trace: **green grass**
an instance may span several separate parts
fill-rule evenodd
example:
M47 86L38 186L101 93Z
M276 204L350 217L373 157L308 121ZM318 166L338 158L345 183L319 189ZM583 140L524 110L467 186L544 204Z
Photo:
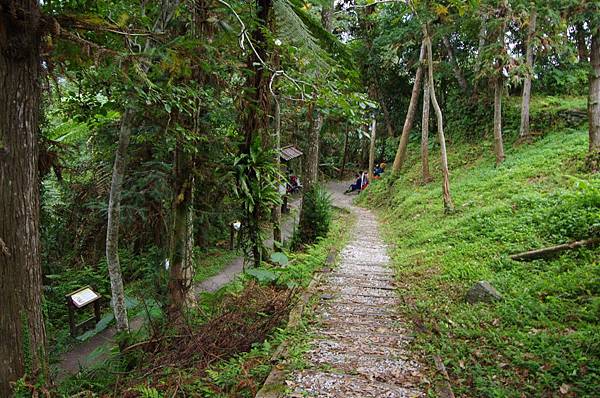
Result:
M509 254L591 236L600 231L600 176L584 173L583 162L587 147L587 132L582 129L564 129L547 134L530 145L507 146L506 161L498 167L494 165L490 143L475 145L454 143L450 147L451 190L456 211L448 216L443 213L440 178L425 186L419 185L419 159L413 159L403 176L394 181L387 179L375 182L361 199L364 204L380 208L386 238L393 246L392 255L405 304L403 311L422 327L417 339L418 349L428 354L439 354L445 360L457 397L539 397L562 396L594 397L600 389L600 248L566 252L558 258L519 263L508 259ZM464 303L464 295L474 281L487 279L504 295L504 300L492 305ZM432 172L438 174L438 162L434 162ZM432 159L439 155L435 150Z

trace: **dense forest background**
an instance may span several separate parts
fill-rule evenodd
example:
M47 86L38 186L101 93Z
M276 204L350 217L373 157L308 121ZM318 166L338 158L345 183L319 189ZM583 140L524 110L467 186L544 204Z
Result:
M394 215L395 241L408 240L433 256L447 250L453 229L438 237L418 233L402 222L430 210L409 207L414 201L432 203L434 221L450 226L470 205L480 209L522 192L518 207L533 209L522 222L536 227L521 234L506 251L598 238L600 231L600 4L596 1L455 0L441 1L343 1L257 0L65 1L0 0L0 357L0 394L67 394L84 387L99 394L151 394L136 387L147 373L150 388L176 395L175 384L160 384L166 373L142 367L140 357L120 356L119 371L140 370L128 380L100 373L52 384L51 365L80 341L69 336L66 294L89 284L101 295L104 308L102 328L114 323L122 351L153 334L162 335L204 326L225 306L243 306L221 296L197 300L193 286L218 272L239 255L258 269L233 290L283 305L285 293L304 285L323 257L333 211L320 181L349 178L382 162L387 169L362 201ZM590 344L580 350L580 381L573 396L593 396L599 385L598 360L600 350L597 251L584 254L586 283L542 298L567 296L587 311L578 320L587 333L573 336L572 345ZM280 185L292 174L301 177L303 203L295 238L283 246ZM495 225L486 217L472 220L469 239L504 244L514 236L516 226ZM245 395L210 372L212 386L202 393ZM142 337L133 333L129 320L143 313L156 322ZM480 384L461 373L464 365L456 368L466 395L481 396ZM475 259L459 278L469 282L488 275ZM302 149L303 157L283 166L280 148L290 145ZM238 252L229 248L231 224L239 219ZM539 372L532 370L532 397L545 387ZM264 341L278 323L265 323L257 340ZM550 382L573 386L571 376L560 373ZM245 350L221 353L224 359L251 350L253 341L241 345ZM528 184L552 197L528 196ZM473 187L487 180L490 184L478 192ZM264 242L271 236L276 243L267 248ZM332 233L343 234L335 221Z

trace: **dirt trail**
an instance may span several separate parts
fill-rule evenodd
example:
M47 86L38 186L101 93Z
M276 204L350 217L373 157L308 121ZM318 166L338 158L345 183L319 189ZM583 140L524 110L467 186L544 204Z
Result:
M288 376L286 383L292 390L286 397L359 398L377 397L384 398L425 397L424 393L419 387L421 376L419 363L413 360L408 349L411 339L409 330L396 312L398 302L393 273L388 264L387 248L379 236L378 223L374 215L367 210L351 205L352 197L343 195L346 184L335 183L329 186L335 205L346 208L358 217L352 239L340 254L340 265L322 281L319 287L320 301L316 309L318 320L312 331L316 336L306 357L307 367Z
M77 345L70 351L63 354L59 362L55 366L55 375L54 379L60 381L84 368L89 368L107 359L110 354L110 350L114 345L114 337L117 330L113 327L109 327L82 343ZM244 257L238 257L216 275L192 287L194 296L198 296L204 292L214 292L233 280L243 271ZM291 238L297 224L301 202L301 198L297 197L289 202L290 211L283 220L282 230L284 241ZM144 317L135 317L130 322L131 331L136 331L142 328L146 323ZM272 238L265 241L266 246L272 245Z

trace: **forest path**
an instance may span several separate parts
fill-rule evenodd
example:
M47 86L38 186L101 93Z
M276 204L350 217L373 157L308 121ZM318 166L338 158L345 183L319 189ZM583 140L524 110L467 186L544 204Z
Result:
M349 184L330 183L328 187L335 205L350 210L357 218L351 240L341 252L339 266L321 280L318 290L320 299L315 310L317 319L312 331L311 347L305 356L307 367L289 374L285 383L292 391L286 397L359 398L378 397L385 398L424 397L425 393L419 388L422 377L419 363L413 359L408 347L412 340L407 325L395 310L399 305L392 268L390 270L386 244L380 239L378 222L374 214L367 210L352 205L353 197L342 194Z
M56 370L54 379L58 381L62 380L70 375L76 374L81 369L92 367L107 359L111 355L110 351L115 345L114 339L116 332L115 326L111 326L91 337L86 341L74 346L72 350L64 353L57 364L53 366ZM225 267L216 275L192 286L194 296L198 297L202 292L214 292L232 281L243 272L244 258L240 256L234 259L230 264ZM285 215L282 220L282 233L285 241L292 237L298 223L301 203L301 197L291 199L289 203L290 212ZM139 316L130 320L130 329L138 332L146 323L144 316ZM272 235L264 244L272 246Z

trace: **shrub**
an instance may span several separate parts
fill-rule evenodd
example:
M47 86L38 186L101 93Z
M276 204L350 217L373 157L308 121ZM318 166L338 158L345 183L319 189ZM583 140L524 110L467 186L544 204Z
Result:
M301 217L298 236L294 237L294 245L307 244L314 242L317 238L327 236L332 218L332 207L330 194L322 186L316 185L304 194L303 200Z

